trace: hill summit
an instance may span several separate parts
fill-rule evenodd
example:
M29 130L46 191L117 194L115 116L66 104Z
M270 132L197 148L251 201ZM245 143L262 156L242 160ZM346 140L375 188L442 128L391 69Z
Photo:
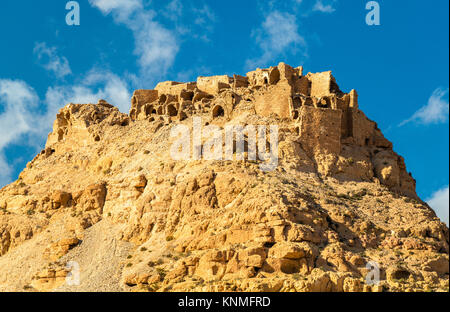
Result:
M136 90L132 96L130 113L126 115L102 99L96 104L68 104L59 111L44 150L28 163L17 181L0 190L0 291L360 291L449 291L449 229L417 195L413 177L406 169L404 159L394 152L392 143L385 138L375 123L360 110L357 91L342 92L331 72L303 74L303 68L281 63L277 66L250 72L245 75L199 77L195 83L161 82L152 90Z

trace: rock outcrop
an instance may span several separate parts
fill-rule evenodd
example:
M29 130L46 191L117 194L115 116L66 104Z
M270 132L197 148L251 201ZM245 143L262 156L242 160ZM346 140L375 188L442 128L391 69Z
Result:
M44 150L29 163L16 181L0 190L0 290L45 291L53 290L200 291L448 291L449 265L449 228L438 219L432 209L415 194L415 183L404 162L378 128L359 108L357 91L343 93L330 72L303 75L303 68L280 64L275 67L253 71L245 75L202 77L190 83L166 82L158 84L154 90L138 90L133 93L129 116L101 99L98 104L69 104L60 110ZM173 159L170 152L174 139L170 132L177 124L193 131L194 119L201 117L201 126L217 127L259 125L278 127L278 165L271 171L260 170L261 160L238 159L235 147L233 160ZM80 285L65 285L70 261L80 263L81 275ZM379 267L380 284L366 284L366 277L373 262ZM248 133L245 137L246 156L250 142Z

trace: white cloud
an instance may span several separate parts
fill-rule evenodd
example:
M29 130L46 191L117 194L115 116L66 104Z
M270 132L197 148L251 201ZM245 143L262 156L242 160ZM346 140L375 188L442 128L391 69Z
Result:
M296 16L285 12L273 11L265 18L260 29L256 30L256 41L263 53L260 58L256 59L247 60L247 68L253 68L262 65L266 65L267 62L271 61L276 57L287 52L288 49L295 50L298 45L306 49L306 42L299 32Z
M4 155L0 154L0 188L1 188L11 182L12 178L12 168L6 161Z
M4 148L13 142L18 142L26 133L38 131L36 126L33 122L34 113L38 104L38 98L33 89L28 86L25 82L16 80L0 79L0 105L4 109L0 116L0 187L12 181L13 165L8 163L4 154Z
M411 122L416 122L422 124L436 124L443 123L447 122L449 113L449 100L444 98L448 95L448 89L444 90L438 87L433 93L429 99L427 105L422 107L412 115L409 119L405 120L398 125L401 126Z
M129 112L131 94L125 81L111 72L93 69L89 72L77 83L73 85L59 85L48 88L44 100L39 99L34 89L24 82L19 80L0 79L0 106L2 110L0 117L0 187L12 181L12 176L14 164L7 161L4 149L11 144L22 146L34 146L37 151L41 148L47 135L51 130L57 111L68 103L97 103L99 99L104 99L117 107L123 112Z
M55 47L48 47L45 42L39 42L41 43L36 43L34 48L34 52L38 59L40 63L46 70L54 73L57 78L63 78L68 75L72 73L68 60L64 57L58 56L57 51Z
M144 79L153 76L163 76L167 70L172 65L179 50L179 46L175 32L166 28L155 20L156 12L152 10L145 9L142 0L134 0L130 1L126 0L89 0L91 5L101 10L103 14L109 14L111 13L116 23L120 23L132 30L135 41L135 46L134 53L138 56L141 73Z
M25 82L16 80L0 79L0 104L3 106L4 110L0 117L0 150L12 141L17 139L21 134L31 131L35 128L32 122L33 116L33 112L36 108L38 103L38 98L34 90L28 86Z
M313 11L316 11L324 13L332 13L336 10L333 6L333 5L335 1L328 1L328 2L325 0L326 4L324 4L324 0L317 0L314 6L313 7Z
M198 9L194 8L193 11L194 15L196 18L194 19L194 23L201 26L208 25L213 23L216 21L216 17L210 7L205 4L202 8Z
M111 13L115 14L115 18L121 21L125 21L129 19L130 15L134 12L138 10L143 10L143 5L142 0L89 0L90 4L96 7L101 10L104 15Z
M180 0L172 0L166 7L164 11L163 10L163 15L173 21L177 21L180 16L181 18L183 11L183 5Z
M51 112L49 118L53 119L58 109L68 103L97 103L99 99L104 99L113 105L119 108L121 112L125 113L129 112L131 95L126 82L118 76L110 72L101 70L93 69L81 80L81 83L72 85L50 87L47 91L46 96L46 102Z
M427 201L430 206L436 213L439 218L448 225L449 225L449 186L447 186L442 189L435 192Z

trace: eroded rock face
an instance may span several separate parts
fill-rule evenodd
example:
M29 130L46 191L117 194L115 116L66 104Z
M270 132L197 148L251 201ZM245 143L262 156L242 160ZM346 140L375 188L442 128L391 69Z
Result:
M396 154L375 123L369 120L359 108L357 91L342 92L330 72L304 75L302 67L294 68L282 63L268 69L259 69L244 76L200 77L196 83L161 82L154 90L137 90L133 96L129 115L123 114L103 100L96 104L70 104L59 111L45 149L28 164L17 181L3 188L0 193L0 290L22 290L47 291L64 287L66 274L65 261L79 261L92 280L82 280L78 290L93 289L135 291L377 291L448 290L449 231L428 206L416 196L414 179L407 172L403 158ZM173 160L170 154L172 126L181 124L192 130L194 117L202 117L202 125L214 125L222 129L228 125L277 125L279 129L278 166L271 172L260 171L259 161ZM380 269L381 283L376 287L365 283L369 262L376 262ZM19 267L15 261L28 268L21 279L10 279L7 273ZM118 274L107 279L95 273L101 269ZM131 250L122 248L118 241L134 246ZM30 251L26 259L13 260Z

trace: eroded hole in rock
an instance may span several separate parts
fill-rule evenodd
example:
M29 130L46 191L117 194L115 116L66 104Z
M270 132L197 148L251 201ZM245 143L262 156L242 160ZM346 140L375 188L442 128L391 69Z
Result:
M411 274L408 271L400 269L402 270L400 270L395 271L392 275L393 279L399 280L404 279L408 279Z
M148 106L147 106L145 111L147 116L148 115L149 115L153 113L153 111L156 111L152 108L154 107L150 105Z
M160 104L164 104L166 102L167 98L167 96L165 95L161 95L161 98L160 96L159 102Z
M271 248L276 244L273 242L266 242L265 244L264 242L264 247L267 248Z
M58 132L58 141L61 141L63 139L64 133L63 129L59 129Z
M187 116L185 112L180 112L179 118L180 116L180 121L187 119Z
M223 107L219 105L217 106L213 109L213 117L215 118L219 117L223 117L225 114L225 112L223 108L221 108Z
M175 106L173 105L169 105L167 108L167 114L172 117L177 116L178 114L178 112Z
M302 106L302 103L300 98L298 97L294 97L293 100L293 104L294 108L298 108Z

